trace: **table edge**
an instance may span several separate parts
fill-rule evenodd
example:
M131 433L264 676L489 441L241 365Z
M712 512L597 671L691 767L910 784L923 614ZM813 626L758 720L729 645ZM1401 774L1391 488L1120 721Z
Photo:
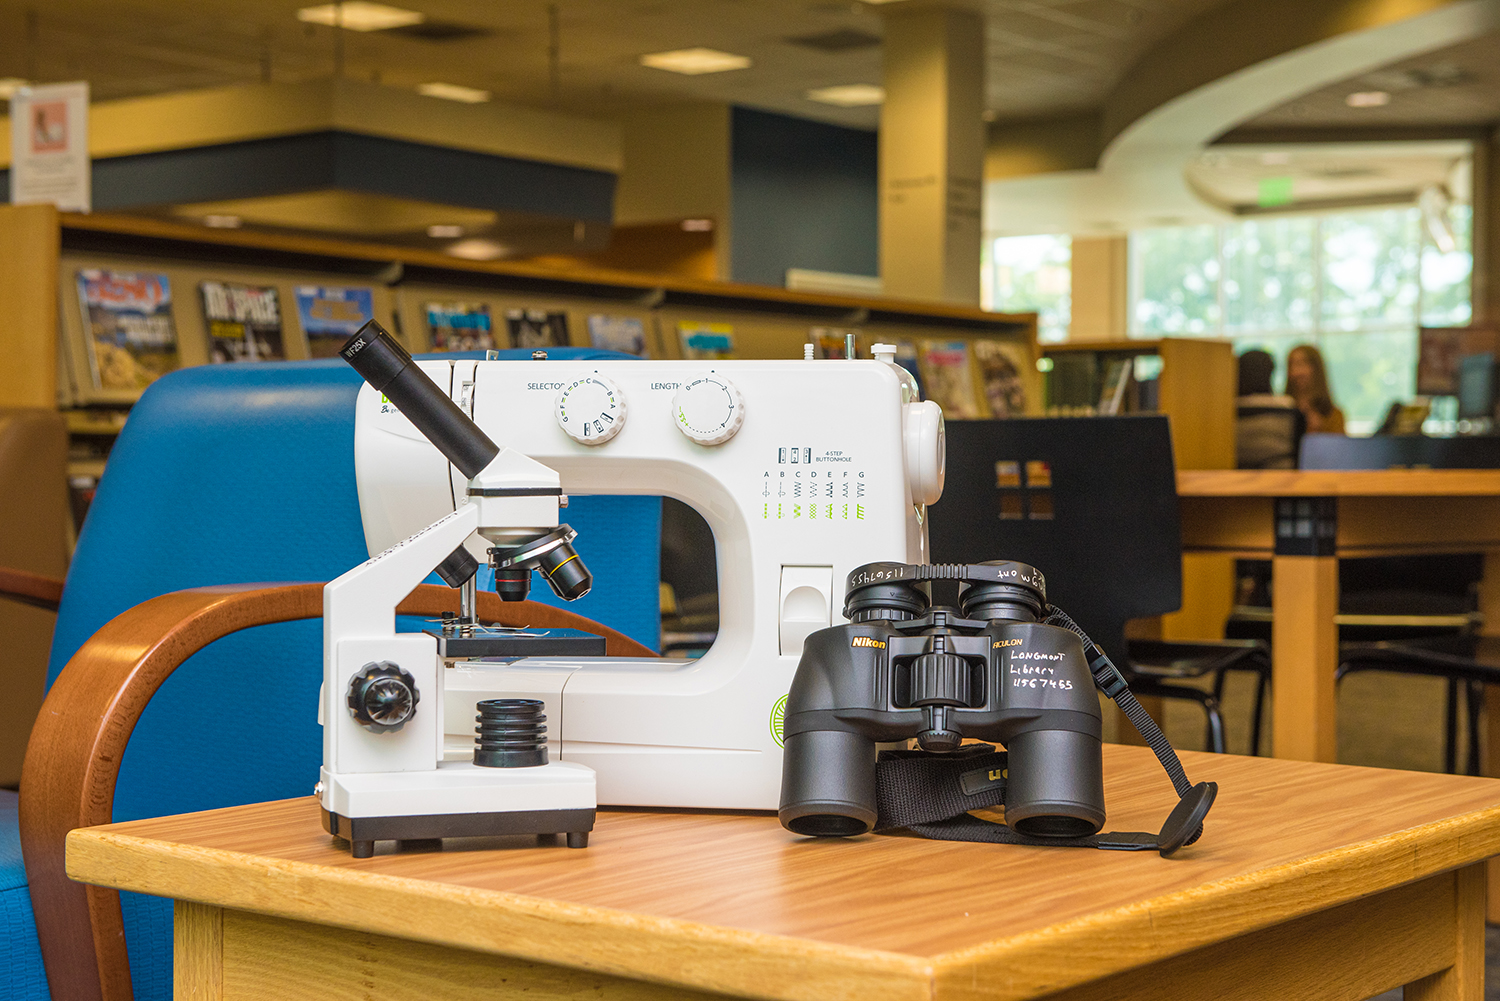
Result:
M253 855L111 832L108 828L76 829L67 838L67 873L74 880L213 905L702 990L782 1001L855 1001L874 992L895 1000L974 997L981 979L987 1001L1028 998L1169 957L1469 864L1500 853L1500 804L1452 816L1244 876L1230 877L962 949L926 956L850 946L498 891ZM1137 944L1127 955L1098 955L1083 944L1103 934L1131 936ZM414 924L413 914L424 910L448 920ZM1253 878L1256 892L1248 908L1238 892ZM392 894L407 906L391 907Z
M1342 496L1347 497L1420 496L1500 496L1500 470L1408 469L1375 470L1179 470L1176 475L1177 493L1182 498L1242 497L1251 499L1298 496Z

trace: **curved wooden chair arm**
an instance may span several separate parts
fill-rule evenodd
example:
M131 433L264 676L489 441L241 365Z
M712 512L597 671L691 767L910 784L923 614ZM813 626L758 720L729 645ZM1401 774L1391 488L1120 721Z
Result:
M58 610L64 585L63 580L6 567L0 567L0 596L54 612Z
M125 746L146 704L169 675L198 650L230 633L257 625L320 617L323 609L323 584L245 584L183 590L148 600L110 620L72 657L49 691L32 733L22 772L19 837L51 996L64 1001L129 1001L132 995L118 892L72 882L65 873L65 838L72 829L110 823L116 781ZM540 628L578 628L604 636L610 656L657 657L656 653L615 631L576 614L534 602L503 603L494 593L478 594L478 618L489 623ZM454 607L455 593L447 587L420 584L398 608L398 614L435 616Z

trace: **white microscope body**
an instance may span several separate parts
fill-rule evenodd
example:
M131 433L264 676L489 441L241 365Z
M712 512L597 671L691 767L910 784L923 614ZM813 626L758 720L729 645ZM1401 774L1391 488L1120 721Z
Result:
M869 561L926 562L925 507L941 495L944 467L942 416L935 403L917 403L911 377L889 361L552 361L417 362L494 441L557 470L563 493L669 495L693 507L713 530L718 568L720 629L713 647L701 659L531 658L505 663L454 660L445 671L447 758L469 754L474 701L485 698L530 698L545 701L552 760L592 767L602 804L773 810L778 807L782 763L780 714L807 635L841 619L847 572ZM367 386L358 399L355 442L359 498L368 547L373 554L450 514L465 495L466 481L420 433ZM610 539L583 539L583 555ZM469 543L477 556L487 545L474 536Z
M391 399L374 394L382 411L395 415L397 400L432 430L446 431L445 449L468 467L457 506L324 586L324 675L319 712L324 744L318 791L325 829L350 841L354 857L369 857L377 840L407 841L496 834L567 834L569 847L585 847L596 809L595 778L590 768L542 753L539 737L521 752L494 752L482 760L525 761L525 768L482 764L476 750L476 699L456 709L468 742L462 753L445 753L445 671L433 634L395 632L395 608L422 580L471 537L506 548L542 538L549 551L558 537L559 484L556 472L512 449L497 448L456 412L436 387L410 369L410 357L374 323L352 338L342 352L369 379L371 363L402 380L386 387ZM497 706L503 742L518 734L513 718L519 713L522 738L540 723L538 707Z

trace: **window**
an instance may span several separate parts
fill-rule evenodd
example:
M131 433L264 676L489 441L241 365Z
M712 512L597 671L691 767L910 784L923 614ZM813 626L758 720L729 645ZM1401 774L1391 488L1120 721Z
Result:
M985 243L982 270L981 300L983 309L1001 312L1039 312L1039 341L1050 342L1066 340L1070 317L1071 289L1071 238L1064 234L993 238Z
M1135 337L1220 336L1232 339L1237 353L1253 347L1268 350L1277 360L1279 386L1287 352L1298 343L1316 343L1326 358L1334 401L1344 410L1350 431L1372 431L1391 402L1414 396L1417 326L1458 326L1470 322L1471 208L1456 204L1442 217L1426 220L1417 207L1389 208L1320 215L1255 218L1224 225L1143 230L1130 234L1130 334Z

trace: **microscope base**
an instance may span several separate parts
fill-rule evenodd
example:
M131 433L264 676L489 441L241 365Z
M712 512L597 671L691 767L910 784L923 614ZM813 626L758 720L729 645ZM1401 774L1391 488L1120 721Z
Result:
M394 840L399 851L402 842L427 841L444 838L493 836L522 834L541 835L565 834L567 846L571 848L585 848L595 820L595 809L572 809L443 814L418 816L365 817L350 818L320 808L323 828L330 834L350 841L353 858L364 858L373 856L375 841Z

